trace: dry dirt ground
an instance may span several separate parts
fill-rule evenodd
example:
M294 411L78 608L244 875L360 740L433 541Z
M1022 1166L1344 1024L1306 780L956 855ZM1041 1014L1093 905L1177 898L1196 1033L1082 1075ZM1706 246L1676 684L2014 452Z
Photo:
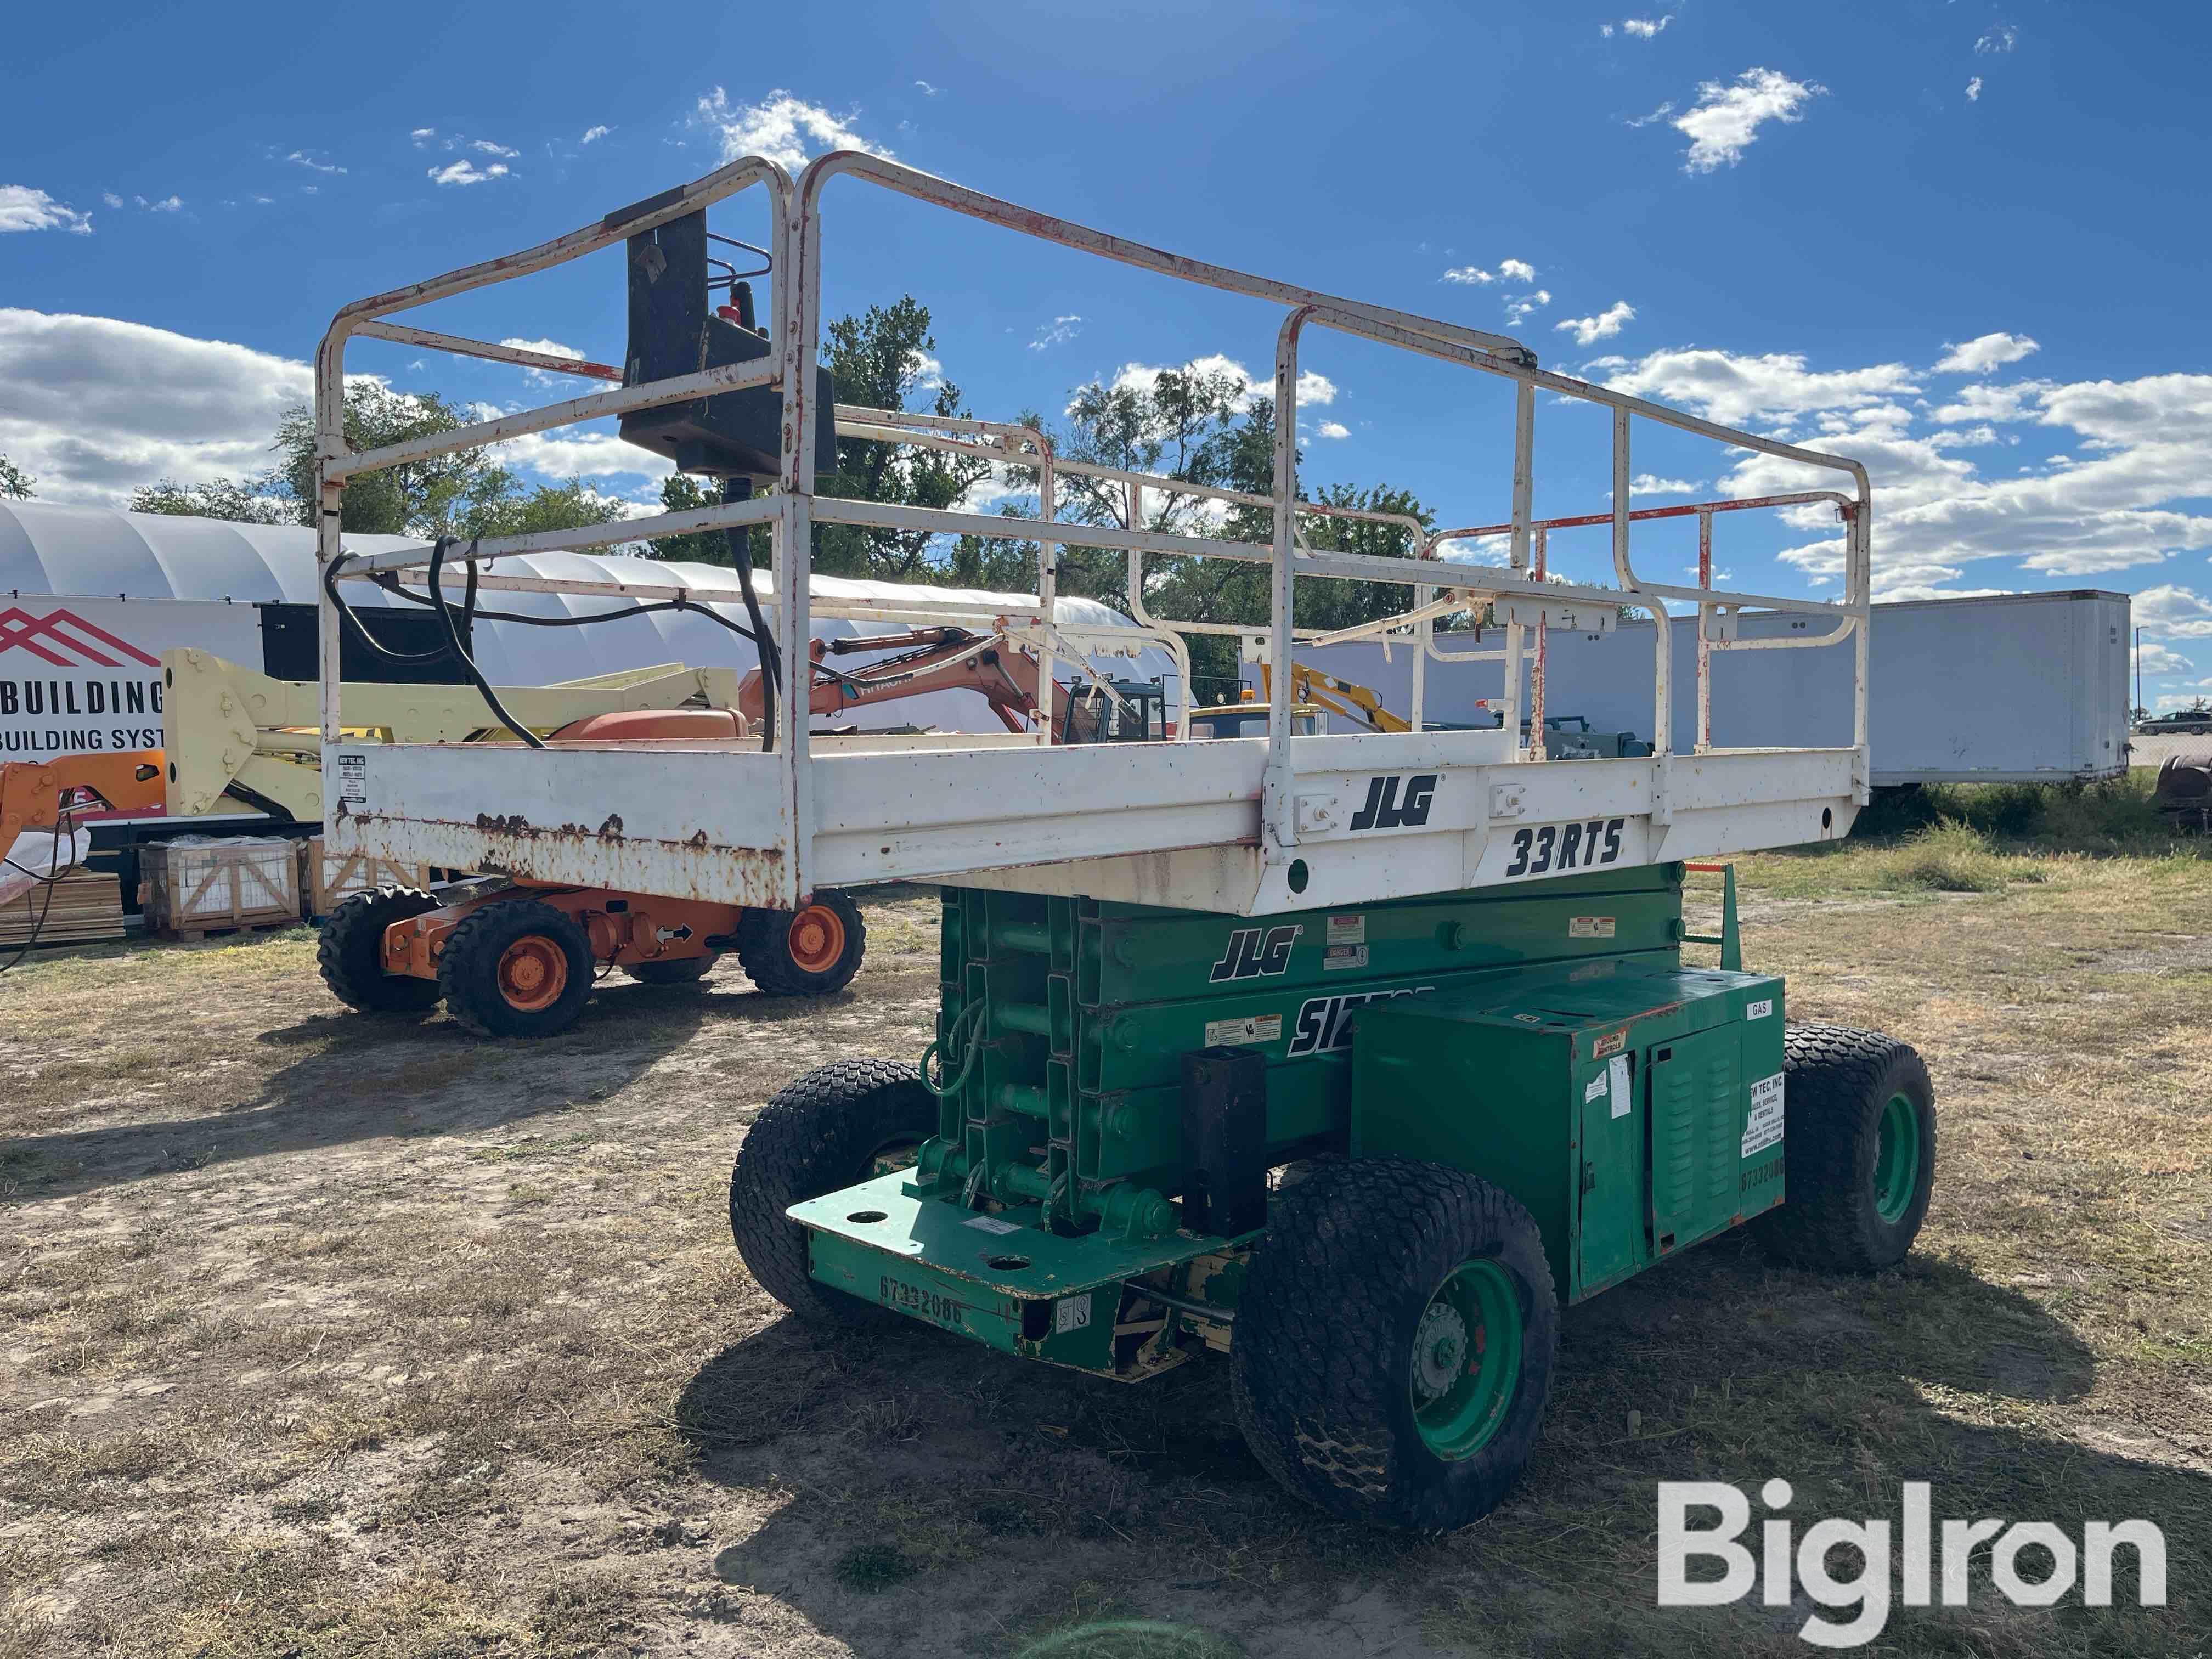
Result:
M817 1005L763 998L726 963L698 994L610 981L574 1033L540 1046L477 1042L447 1021L355 1017L319 986L307 933L40 954L0 985L0 1656L885 1655L1366 1656L1795 1653L1808 1604L1679 1611L1652 1606L1656 1480L1790 1479L1799 1516L1895 1516L1900 1479L1931 1480L1937 1516L2157 1521L2169 1540L2169 1608L2014 1610L1993 1595L1981 1557L1969 1608L1896 1611L1875 1652L1987 1659L2203 1652L2212 1601L2212 934L2205 865L2186 860L2039 860L2040 880L1963 896L1821 891L1826 864L1770 856L1746 866L1747 959L1790 975L1791 1014L1886 1028L1922 1046L1942 1098L1942 1151L1934 1212L1909 1265L1872 1279L1779 1271L1739 1236L1694 1251L1568 1313L1546 1437L1518 1492L1484 1523L1439 1540L1380 1534L1325 1522L1274 1488L1238 1441L1218 1362L1129 1389L1010 1360L919 1326L826 1335L783 1315L740 1267L723 1215L730 1157L763 1100L795 1073L840 1054L919 1052L933 1000L934 902L908 894L872 902L871 960L848 994Z

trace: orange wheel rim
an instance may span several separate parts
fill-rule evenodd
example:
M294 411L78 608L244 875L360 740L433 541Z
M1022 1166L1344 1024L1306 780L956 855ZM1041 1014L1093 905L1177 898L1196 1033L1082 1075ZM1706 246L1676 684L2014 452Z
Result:
M568 983L568 966L566 953L555 940L542 935L530 935L516 940L507 947L498 963L497 981L502 998L513 1007L522 1012L538 1012L558 1001Z
M788 947L793 961L801 969L812 975L827 972L837 964L845 950L846 933L842 919L829 907L816 903L795 914L788 932Z

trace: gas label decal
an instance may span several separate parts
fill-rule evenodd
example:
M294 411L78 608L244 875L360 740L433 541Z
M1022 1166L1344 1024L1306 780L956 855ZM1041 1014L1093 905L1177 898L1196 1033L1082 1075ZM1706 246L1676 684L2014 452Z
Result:
M1775 1008L1772 999L1765 999L1749 1002L1746 1006L1745 1018L1747 1021L1758 1019L1771 1016Z
M1270 1042L1280 1039L1283 1030L1283 1016L1276 1014L1208 1021L1205 1026L1205 1047L1254 1045Z
M1301 925L1282 925L1263 928L1240 928L1232 932L1221 957L1212 964L1208 982L1218 983L1256 977L1278 976L1287 971L1291 948L1304 930Z
M1747 1158L1784 1139L1784 1076L1778 1073L1753 1083L1750 1091L1751 1109L1747 1118L1740 1157Z
M1504 873L1508 878L1614 864L1621 855L1624 817L1518 828L1512 833L1513 860Z

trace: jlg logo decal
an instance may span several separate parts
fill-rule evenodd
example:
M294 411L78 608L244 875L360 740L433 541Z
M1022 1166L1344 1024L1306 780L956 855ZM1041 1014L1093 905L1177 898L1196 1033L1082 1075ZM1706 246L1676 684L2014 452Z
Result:
M1402 778L1391 774L1371 777L1365 800L1349 825L1351 831L1424 825L1428 820L1438 775L1427 774ZM1399 800L1401 781L1403 785L1403 801Z
M1356 1009L1375 1001L1422 994L1437 988L1425 986L1344 994L1307 1000L1299 1008L1287 1054L1291 1057L1339 1049L1350 1044L1350 1016Z
M1292 946L1304 930L1301 925L1284 925L1267 928L1248 928L1233 931L1221 958L1213 964L1209 975L1210 983L1282 975L1286 971Z

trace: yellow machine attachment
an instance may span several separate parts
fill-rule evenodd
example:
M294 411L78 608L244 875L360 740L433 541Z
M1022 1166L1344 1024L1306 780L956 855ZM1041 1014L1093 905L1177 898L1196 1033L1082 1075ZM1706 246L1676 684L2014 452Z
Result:
M1410 732L1411 723L1384 708L1378 695L1370 689L1295 662L1291 665L1292 696L1297 702L1310 703L1360 724L1372 732L1391 733ZM1262 664L1263 689L1272 692L1272 665Z
M171 816L195 816L231 810L225 799L308 822L323 817L318 692L314 683L280 680L241 667L200 649L185 648L163 653L167 810ZM735 670L666 664L538 687L494 688L514 718L542 736L592 716L632 710L737 709L742 678ZM378 741L407 743L512 742L512 734L490 716L481 695L471 685L348 684L343 695L348 732Z

